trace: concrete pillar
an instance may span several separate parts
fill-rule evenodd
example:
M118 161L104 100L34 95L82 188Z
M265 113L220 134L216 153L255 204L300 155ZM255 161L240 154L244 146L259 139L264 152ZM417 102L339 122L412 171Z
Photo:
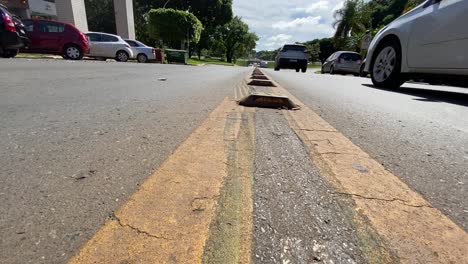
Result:
M117 33L118 35L124 38L135 39L134 15L133 8L133 0L114 0L114 5Z
M79 29L84 32L88 31L88 26L85 5L84 0L57 0L55 1L57 12L57 17L58 21L66 22L70 23L74 25Z

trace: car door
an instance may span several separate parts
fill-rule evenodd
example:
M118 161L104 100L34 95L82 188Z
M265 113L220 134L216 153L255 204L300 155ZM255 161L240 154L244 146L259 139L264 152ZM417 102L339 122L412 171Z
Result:
M40 20L36 22L34 29L34 34L37 34L36 38L37 47L38 51L49 52L56 52L60 49L64 31L65 31L65 25L63 24L50 21L42 21Z
M407 54L408 65L412 68L456 69L468 69L468 53L467 49L468 45L468 0L432 0L425 5L424 9L413 22L411 26L408 45L408 56Z
M105 34L102 34L102 52L104 57L109 58L115 58L117 52L119 48L119 39L113 36Z
M334 59L337 55L338 53L336 52L332 54L327 60L325 69L328 73L330 71L332 63L333 63Z
M97 57L102 56L102 49L101 34L95 33L87 33L86 35L88 36L90 49L89 56L93 57Z

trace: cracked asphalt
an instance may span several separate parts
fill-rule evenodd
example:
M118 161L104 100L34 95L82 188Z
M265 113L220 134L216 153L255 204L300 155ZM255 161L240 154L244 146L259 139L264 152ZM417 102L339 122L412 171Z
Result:
M300 74L290 71L275 72L271 70L265 70L269 75L324 119L386 168L423 196L435 207L442 211L467 232L468 228L468 90L464 88L441 86L433 86L406 82L401 89L390 91L372 87L370 79L349 76L312 74Z
M358 236L354 227L352 207L346 199L333 195L334 190L320 174L318 170L313 164L301 141L292 130L281 112L277 110L263 109L258 109L255 115L256 145L254 164L254 198L253 263L368 263L358 243Z
M0 64L0 192L0 263L64 263L83 245L138 187L208 115L227 96L231 96L233 88L247 72L247 68L214 66L199 67L168 65L83 61L1 59ZM168 78L163 82L157 79Z

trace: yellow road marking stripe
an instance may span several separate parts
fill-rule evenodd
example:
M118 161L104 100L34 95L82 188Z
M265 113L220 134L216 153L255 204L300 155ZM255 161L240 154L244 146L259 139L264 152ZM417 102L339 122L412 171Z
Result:
M231 120L236 128L229 134L225 134L225 128L228 117L233 113L240 113L245 111L233 101L225 99L190 136L161 166L154 174L147 179L141 187L115 214L115 218L108 221L80 251L69 263L201 263L205 244L209 234L209 228L214 212L222 183L227 173L227 160L224 141L237 140L241 119Z
M277 94L286 95L302 108L297 111L284 111L285 115L293 128L309 149L312 159L322 172L338 191L336 195L352 198L356 205L356 213L363 216L370 221L372 228L390 245L390 250L395 252L402 263L468 263L468 236L466 232L454 223L450 219L424 199L421 195L414 191L348 139L314 112L286 90L278 85L272 89ZM357 219L360 224L366 224Z

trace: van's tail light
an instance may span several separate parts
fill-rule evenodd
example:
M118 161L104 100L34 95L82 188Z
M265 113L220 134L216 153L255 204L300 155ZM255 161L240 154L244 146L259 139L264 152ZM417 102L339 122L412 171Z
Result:
M7 14L6 13L2 15L3 20L4 24L5 31L16 32L16 28L12 18Z
M154 47L152 50L153 55L156 55L156 49Z

